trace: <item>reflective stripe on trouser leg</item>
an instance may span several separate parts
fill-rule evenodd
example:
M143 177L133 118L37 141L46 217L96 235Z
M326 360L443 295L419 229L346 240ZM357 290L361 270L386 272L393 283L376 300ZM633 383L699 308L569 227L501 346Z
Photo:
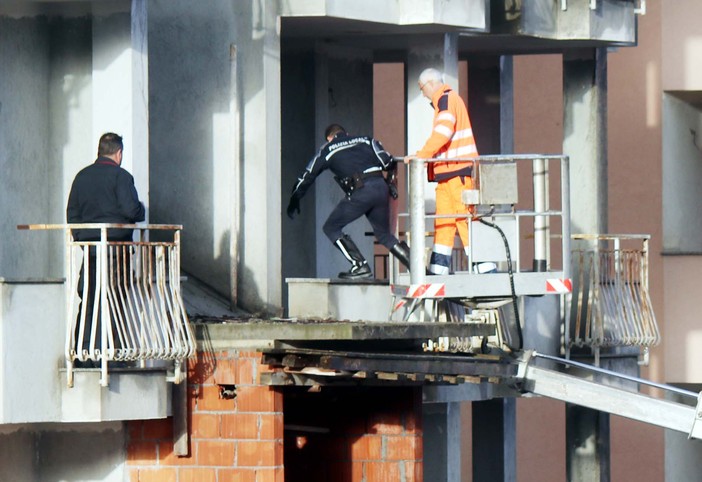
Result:
M463 190L472 188L472 181L470 177L456 177L448 180L439 182L436 189L436 214L441 215L467 213L466 205L462 201L462 192ZM469 245L468 221L464 218L460 219L452 218L435 218L435 236L434 241L435 245L453 246L455 234L457 230L464 247Z
M451 259L452 247L443 245L434 244L430 259L429 271L433 274L444 275L449 273Z
M336 240L334 244L348 261L354 265L358 264L357 260L353 257L351 252L349 252L347 244L348 243L344 243L345 238L343 237ZM350 242L350 238L349 239Z

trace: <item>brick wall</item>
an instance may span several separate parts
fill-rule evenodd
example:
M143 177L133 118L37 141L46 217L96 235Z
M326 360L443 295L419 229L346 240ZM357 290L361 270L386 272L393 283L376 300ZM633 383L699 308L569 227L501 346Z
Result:
M253 352L200 352L189 364L188 408L190 437L190 454L182 458L173 454L172 419L128 422L127 467L130 482L283 482L283 430L282 393L258 384L260 374L267 368L259 363L261 354ZM232 399L222 398L219 385L236 386L236 397Z
M188 407L188 424L190 436L190 453L182 458L173 453L172 419L128 422L127 469L129 482L422 482L421 392L419 388L324 387L318 392L299 387L276 389L260 385L260 375L269 368L261 364L258 352L200 352L189 364ZM235 387L235 399L228 398L220 392L222 387ZM285 410L285 430L282 422Z
M286 416L285 445L285 482L422 482L421 388L377 388L352 387L340 388L322 387L320 392L310 392L299 389L286 391L284 406Z

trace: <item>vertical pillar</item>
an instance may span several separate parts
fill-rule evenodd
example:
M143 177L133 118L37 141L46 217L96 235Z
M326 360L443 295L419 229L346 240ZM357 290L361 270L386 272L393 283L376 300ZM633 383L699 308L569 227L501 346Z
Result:
M577 50L564 54L563 63L564 116L564 137L563 148L564 154L570 156L571 194L571 220L573 233L602 233L607 231L607 98L607 60L605 48Z
M566 404L566 463L567 481L572 482L610 482L610 425L609 414L576 405Z
M148 74L147 16L146 0L132 0L130 10L119 9L115 4L96 4L93 28L93 103L93 143L96 149L99 136L109 131L122 135L125 141L123 167L132 173L139 196L147 208L147 220L149 203Z
M237 1L237 52L240 74L239 90L244 113L241 126L243 147L241 164L242 202L245 207L242 214L243 233L240 239L238 286L238 304L248 310L274 314L282 314L281 253L281 196L271 194L271 186L281 186L281 155L280 40L278 28L278 14L276 2L262 2L256 5ZM236 258L229 262L236 263Z
M430 480L434 482L461 482L461 431L460 402L449 402L447 403L434 403L424 404L422 416L424 443L423 453L424 457L424 468L425 480Z
M513 67L513 56L501 56L499 61L500 67L500 152L504 154L514 153L514 90Z
M516 481L516 399L512 398L506 398L472 402L473 460L473 482L487 482Z
M607 124L606 120L607 66L606 48L576 50L563 55L564 117L564 153L570 157L571 215L572 233L602 233L607 231ZM609 415L589 409L566 404L566 439L567 475L570 482L589 481L607 482L610 478L609 453Z

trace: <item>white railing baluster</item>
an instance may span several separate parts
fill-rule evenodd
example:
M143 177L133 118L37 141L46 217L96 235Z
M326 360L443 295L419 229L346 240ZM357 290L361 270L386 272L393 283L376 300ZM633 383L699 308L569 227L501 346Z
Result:
M68 387L73 386L73 371L77 362L91 361L100 365L102 385L108 385L109 362L139 362L141 367L149 360L173 361L176 373L175 382L181 381L183 361L195 353L195 341L184 306L180 288L180 232L182 225L136 225L95 223L91 224L22 225L17 228L32 230L61 229L66 231L65 269L66 273L66 338L65 351ZM138 230L138 242L120 242L107 240L107 231L114 228ZM101 232L99 241L74 241L72 234L76 229L93 229ZM173 242L151 242L147 236L149 230L172 231ZM79 293L77 287L79 275L77 253L79 249L82 254L82 270L83 286ZM76 295L81 299L80 308L76 310ZM91 270L96 275L91 279Z

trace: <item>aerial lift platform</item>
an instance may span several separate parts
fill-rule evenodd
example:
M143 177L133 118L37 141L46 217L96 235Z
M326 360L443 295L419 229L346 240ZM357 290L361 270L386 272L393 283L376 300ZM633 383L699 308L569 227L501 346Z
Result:
M638 348L640 364L648 363L648 349L661 341L648 293L648 235L571 235L568 157L563 156L513 155L474 157L474 191L463 192L465 203L476 207L471 217L471 247L454 265L452 275L428 277L425 272L427 221L436 217L425 213L425 166L430 160L417 159L410 162L408 181L409 211L398 218L409 222L409 230L404 232L411 248L410 272L401 272L397 261L390 268L390 316L387 322L350 323L360 329L373 329L373 335L281 337L265 353L265 361L278 369L265 377L270 385L330 386L351 384L470 385L482 392L484 397L543 396L686 433L692 438L702 438L700 394L600 368L600 350L606 347ZM524 349L519 314L525 297L557 296L560 300L563 342L560 356ZM585 364L571 359L571 348L590 350L595 364ZM527 190L517 184L530 164L532 184ZM495 263L498 272L478 273L474 266L486 262ZM518 198L518 194L532 190L532 206ZM655 398L639 390L643 385L665 396ZM525 253L533 252L532 267L523 269ZM551 168L561 174L557 183L548 180ZM381 348L385 332L394 340ZM451 304L458 305L462 310L442 309ZM533 248L522 241L533 238ZM336 323L327 319L325 329Z

